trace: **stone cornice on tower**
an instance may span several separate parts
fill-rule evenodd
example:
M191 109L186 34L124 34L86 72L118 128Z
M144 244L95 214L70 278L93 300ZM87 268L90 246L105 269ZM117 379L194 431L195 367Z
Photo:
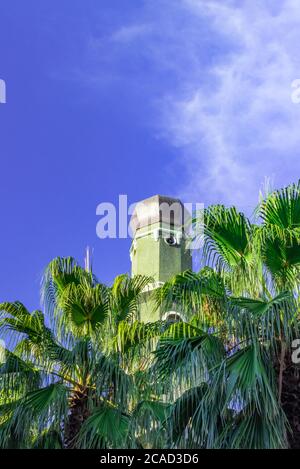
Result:
M183 229L184 224L190 215L180 200L175 198L160 195L156 195L141 201L136 204L130 223L132 234L135 235L137 230L159 223L171 227L176 227Z

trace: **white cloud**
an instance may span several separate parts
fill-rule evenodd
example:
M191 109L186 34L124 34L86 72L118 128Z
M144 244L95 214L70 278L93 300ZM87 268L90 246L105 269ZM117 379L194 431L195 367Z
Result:
M124 43L129 43L134 40L138 39L139 37L144 36L152 31L152 26L149 24L133 24L135 25L124 26L119 29L112 34L111 39L113 41Z
M179 0L157 0L156 2L146 1L143 12L136 23L124 25L110 37L110 41L120 44L115 54L129 54L130 49L146 59L151 68L147 67L148 80L152 87L146 98L157 102L155 121L159 123L159 133L178 149L178 157L187 170L186 178L178 183L179 195L186 199L212 203L216 202L235 203L245 208L256 203L258 191L266 177L274 178L275 185L282 185L299 178L300 132L300 105L293 104L291 97L291 82L300 77L300 55L298 51L300 39L300 0Z
M231 2L211 2L200 0L185 0L185 4L200 18L206 17L214 26L220 39L230 37L238 47L219 64L210 59L202 73L211 75L216 86L204 90L202 84L197 85L197 76L189 76L184 84L185 93L179 90L165 98L164 115L165 131L172 142L181 148L185 164L191 168L187 179L181 187L184 197L193 199L201 194L203 199L215 202L223 200L227 203L237 203L246 208L256 202L258 190L266 177L274 177L276 184L287 183L289 176L293 181L299 177L300 131L300 109L291 102L291 83L300 73L298 47L300 36L300 6L296 0L281 2L282 7L272 11L265 2L245 1L239 8ZM199 36L199 48L202 41Z

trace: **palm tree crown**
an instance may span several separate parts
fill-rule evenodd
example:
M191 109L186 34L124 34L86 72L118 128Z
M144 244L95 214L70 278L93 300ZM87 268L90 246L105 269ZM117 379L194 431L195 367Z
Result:
M118 275L111 287L99 283L91 271L81 267L71 258L56 258L46 269L42 284L42 311L29 312L21 302L0 304L1 330L7 346L1 353L0 378L0 447L103 448L127 447L222 448L275 448L300 447L300 390L297 366L291 359L293 341L298 335L299 313L300 235L300 183L268 194L258 205L253 222L235 208L221 205L208 207L204 214L204 242L201 272L186 271L174 277L153 293L156 306L166 310L177 308L184 313L185 321L144 323L137 320L144 289L152 279L141 276Z

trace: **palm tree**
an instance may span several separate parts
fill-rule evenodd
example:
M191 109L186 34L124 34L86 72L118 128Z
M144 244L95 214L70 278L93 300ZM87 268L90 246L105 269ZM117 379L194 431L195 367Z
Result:
M56 258L46 269L42 284L42 311L29 312L21 302L0 304L0 328L6 344L0 355L0 447L73 448L281 448L300 446L300 390L297 366L291 360L291 343L298 336L299 313L300 234L300 183L269 194L260 203L256 211L254 223L233 207L211 206L205 212L204 244L201 269L199 273L187 271L177 275L155 292L156 305L169 310L177 306L188 320L175 323L160 321L145 324L136 319L144 289L151 279L140 276L130 278L126 275L118 276L111 287L98 283L87 262L85 270L71 258Z
M175 380L182 391L176 401L170 394L170 399L174 402L168 423L173 444L185 447L271 448L300 447L299 401L300 397L299 377L296 366L291 361L291 343L298 333L299 315L300 229L300 184L295 184L266 196L261 202L257 210L258 223L254 224L243 214L232 208L221 206L211 206L205 212L205 239L203 251L203 268L199 273L185 272L172 279L161 288L156 299L167 307L175 303L189 316L189 323L177 323L162 336L156 352L157 360L156 371L168 388Z
M118 276L111 287L99 284L91 272L82 268L71 258L56 258L47 268L43 279L42 294L44 313L40 311L29 312L20 302L0 304L1 328L7 343L7 348L2 350L0 372L0 447L52 447L56 448L103 447L114 447L139 446L137 432L141 419L151 415L154 420L163 417L165 406L156 401L138 400L135 374L123 366L124 362L118 349L117 331L130 325L137 310L140 296L149 279L140 275L131 280L127 275Z

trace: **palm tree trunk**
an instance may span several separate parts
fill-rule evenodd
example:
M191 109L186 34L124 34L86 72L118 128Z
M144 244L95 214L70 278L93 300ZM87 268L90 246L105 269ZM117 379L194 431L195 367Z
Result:
M289 435L289 448L300 449L300 369L295 365L287 353L285 360L285 366L282 372L281 404L289 423L291 431Z
M77 391L72 398L70 406L70 413L68 418L68 422L65 430L64 447L67 449L76 449L76 439L78 435L82 425L89 415L88 404L87 400L88 400L87 396L84 392Z

